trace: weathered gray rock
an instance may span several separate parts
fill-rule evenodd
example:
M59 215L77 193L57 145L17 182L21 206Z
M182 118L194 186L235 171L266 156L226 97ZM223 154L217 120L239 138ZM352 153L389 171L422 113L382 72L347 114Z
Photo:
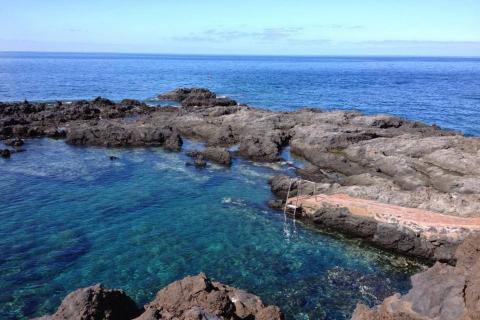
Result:
M311 163L306 170L298 170L298 174L318 183L317 191L326 194L343 193L356 197L397 205L425 209L441 213L467 217L480 216L480 139L462 136L461 134L391 116L365 116L358 112L340 111L323 112L315 109L303 109L293 112L273 112L240 105L222 105L214 93L205 89L183 88L161 96L180 101L187 101L185 107L149 107L137 101L125 100L118 104L102 98L91 101L78 101L72 104L58 103L51 105L30 103L0 104L0 139L47 136L61 138L65 135L76 136L76 140L93 141L96 145L113 146L162 145L178 151L179 136L201 140L211 147L224 147L239 146L238 156L257 161L277 161L282 148L289 146L291 151ZM163 128L171 128L179 135L163 133ZM119 137L115 138L109 132Z
M463 244L459 246L455 254L457 262L455 267L446 264L438 263L427 270L412 277L412 289L405 295L396 294L388 298L380 305L374 308L369 308L363 305L358 305L351 320L392 319L438 320L480 320L480 283L479 279L480 263L480 234L476 234L467 238Z
M206 159L221 165L230 166L232 161L232 157L230 152L226 148L216 147L208 147L203 150L199 151L196 150L190 151L186 154L188 155L196 160L200 159L202 160Z
M66 142L75 145L93 145L111 147L140 146L162 146L167 149L177 151L181 148L182 140L177 131L171 127L158 128L151 125L139 125L135 123L125 123L101 120L95 124L88 124L72 125L67 129Z

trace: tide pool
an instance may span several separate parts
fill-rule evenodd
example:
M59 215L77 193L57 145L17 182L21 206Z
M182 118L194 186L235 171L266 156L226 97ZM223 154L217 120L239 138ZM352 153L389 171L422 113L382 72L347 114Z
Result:
M237 159L231 168L212 165L203 170L184 165L188 159L184 153L170 153L157 148L147 149L114 149L71 147L61 141L45 139L27 141L24 152L13 155L11 159L0 159L0 288L0 319L24 319L54 311L66 294L75 289L101 282L107 287L124 289L139 305L148 302L160 288L185 276L204 272L214 279L259 295L265 302L280 306L289 319L348 319L357 301L372 305L396 291L406 292L410 287L409 276L421 267L413 262L335 235L321 232L268 208L265 203L271 196L267 181L270 176L291 171L285 163L263 165ZM194 148L195 144L187 142L184 149ZM118 157L116 161L108 160L111 155Z

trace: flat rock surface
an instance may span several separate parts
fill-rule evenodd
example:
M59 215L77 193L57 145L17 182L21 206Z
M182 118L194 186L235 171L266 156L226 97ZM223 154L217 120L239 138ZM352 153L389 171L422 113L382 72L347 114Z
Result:
M422 232L425 234L433 234L442 233L453 238L467 230L472 231L480 231L480 218L469 218L446 215L423 209L403 207L396 205L382 203L377 201L351 197L345 194L333 194L331 195L319 194L318 195L293 197L288 199L287 203L300 206L305 210L307 214L314 212L325 205L339 207L348 209L351 214L356 216L372 218L380 222L396 224L410 229L416 232Z

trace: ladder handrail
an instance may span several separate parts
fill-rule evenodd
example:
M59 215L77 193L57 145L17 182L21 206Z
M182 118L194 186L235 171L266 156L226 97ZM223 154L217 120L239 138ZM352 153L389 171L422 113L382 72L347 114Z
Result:
M292 181L292 179L289 179L289 187L287 193L284 209L284 214L286 214L286 213L288 202L289 197L291 189Z
M316 183L316 182L304 179L292 178L288 179L290 181L285 203L284 212L286 212L286 210L290 193L292 184L293 182L297 182L298 183L297 188L297 194L296 199L295 206L298 207L298 202L301 195L301 185L302 181L308 182L313 184L313 195L315 198L315 200L317 200Z

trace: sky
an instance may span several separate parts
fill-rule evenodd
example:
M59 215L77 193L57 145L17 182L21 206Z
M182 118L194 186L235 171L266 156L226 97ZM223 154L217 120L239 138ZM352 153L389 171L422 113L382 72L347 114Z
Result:
M0 0L0 51L112 52L127 53L229 54L274 55L363 55L426 56L480 56L480 0L335 0L331 1L313 0L144 0L129 1L117 0Z

